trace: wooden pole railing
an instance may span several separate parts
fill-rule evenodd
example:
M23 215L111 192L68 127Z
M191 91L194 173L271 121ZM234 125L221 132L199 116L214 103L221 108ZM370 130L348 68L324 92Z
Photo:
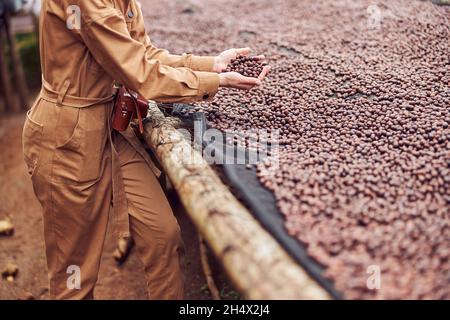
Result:
M145 126L145 140L154 152L178 193L183 204L196 227L223 266L238 291L247 299L330 299L328 293L314 281L308 275L260 225L247 210L232 194L209 165L204 160L199 152L194 152L190 142L179 132L174 127L172 118L166 118L156 105L151 105L149 113L150 120ZM186 157L192 157L190 162L185 161Z

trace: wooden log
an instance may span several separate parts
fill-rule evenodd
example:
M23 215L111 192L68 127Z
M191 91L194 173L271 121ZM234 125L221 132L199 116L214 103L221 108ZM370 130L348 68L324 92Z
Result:
M10 12L6 9L5 16L5 25L6 35L9 47L9 53L10 55L14 73L14 78L17 90L18 90L17 94L19 95L20 107L16 110L24 109L28 109L29 92L24 71L21 60L18 53L15 39L11 29L11 17Z
M147 143L155 153L166 173L174 185L187 212L199 231L223 266L236 288L246 299L330 299L329 294L311 278L260 225L240 202L235 198L213 170L204 160L199 152L194 152L189 141L171 125L171 119L165 118L156 105L151 105L149 113L150 121L146 123L144 136Z
M16 103L15 96L12 90L11 81L9 75L8 68L4 54L5 50L3 45L5 37L5 32L4 21L3 17L0 17L0 84L5 106L4 111L8 112L16 109Z

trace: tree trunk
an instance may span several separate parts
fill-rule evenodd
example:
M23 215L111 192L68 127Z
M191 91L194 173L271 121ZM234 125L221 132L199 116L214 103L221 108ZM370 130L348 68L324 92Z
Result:
M5 27L7 39L9 46L9 50L12 64L14 72L14 78L18 92L19 96L20 106L17 110L27 109L28 100L29 96L29 92L23 67L18 53L14 36L11 30L11 18L10 14L8 10L6 10L5 15Z
M12 90L11 81L9 75L8 68L5 57L5 49L3 45L4 44L5 36L4 38L5 30L4 21L3 17L0 17L0 79L1 91L3 95L5 107L4 106L4 111L8 112L11 111L16 110L16 103L15 96Z

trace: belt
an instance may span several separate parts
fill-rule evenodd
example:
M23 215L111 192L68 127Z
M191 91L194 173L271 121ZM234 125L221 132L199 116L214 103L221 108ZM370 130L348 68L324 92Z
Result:
M130 237L129 224L128 209L123 180L118 154L113 142L111 122L112 114L112 107L109 116L107 116L107 123L108 139L111 146L112 156L112 174L113 204L114 234L118 237ZM109 96L102 98L86 98L67 95L68 90L71 83L69 79L65 81L60 91L54 90L50 84L44 79L42 79L42 89L40 95L41 99L54 103L59 107L66 106L76 108L87 108L97 105L111 103L114 99L114 95Z

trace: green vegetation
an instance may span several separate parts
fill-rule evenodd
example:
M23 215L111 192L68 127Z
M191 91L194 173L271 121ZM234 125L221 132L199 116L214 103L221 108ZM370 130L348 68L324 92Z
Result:
M16 34L17 51L18 49L20 57L22 62L26 77L28 86L32 91L39 88L41 84L41 73L39 53L38 38L37 34L33 32L30 33Z
M16 46L22 63L26 78L28 86L32 92L40 88L41 84L41 73L39 52L38 39L37 33L32 32L26 33L16 34L15 38L16 40ZM9 46L5 38L5 40L3 44L4 48L4 53L5 59L8 65L8 69L11 75L13 74L13 70L11 62L11 58L9 54Z

